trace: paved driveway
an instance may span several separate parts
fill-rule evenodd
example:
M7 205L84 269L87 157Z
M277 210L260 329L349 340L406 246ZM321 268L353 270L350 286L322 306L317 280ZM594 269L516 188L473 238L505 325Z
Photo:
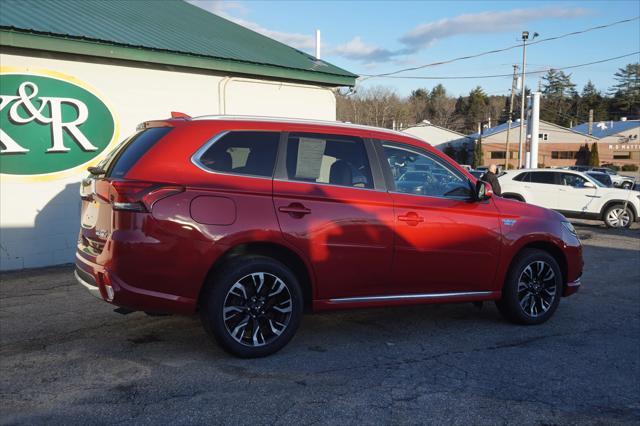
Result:
M612 231L585 222L577 228L583 237L587 265L580 293L562 301L554 318L545 325L534 327L515 326L502 321L492 303L479 310L469 304L369 310L306 316L299 332L289 346L274 356L254 361L231 358L206 338L197 318L148 317L141 313L119 315L75 285L70 267L2 274L0 289L0 423L106 423L131 422L151 424L212 423L243 424L370 424L393 423L473 424L640 423L640 230Z

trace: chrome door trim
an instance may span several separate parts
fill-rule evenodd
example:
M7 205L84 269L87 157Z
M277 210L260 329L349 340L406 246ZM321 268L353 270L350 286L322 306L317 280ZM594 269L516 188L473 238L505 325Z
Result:
M493 294L495 292L489 291L479 291L475 292L461 292L439 293L410 294L402 295L374 296L341 298L329 299L330 302L335 303L355 303L360 302L383 301L405 300L422 299L436 299L450 297L479 296L488 296Z

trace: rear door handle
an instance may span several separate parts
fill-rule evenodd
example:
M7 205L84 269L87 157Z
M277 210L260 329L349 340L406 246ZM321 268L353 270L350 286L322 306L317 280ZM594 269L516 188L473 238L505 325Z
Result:
M407 222L410 226L415 226L419 223L424 222L424 218L416 213L414 212L410 212L405 215L401 215L397 217L399 221Z
M287 206L282 206L277 209L281 212L287 213L293 217L299 218L303 216L311 213L311 210L306 207L300 203L292 203Z

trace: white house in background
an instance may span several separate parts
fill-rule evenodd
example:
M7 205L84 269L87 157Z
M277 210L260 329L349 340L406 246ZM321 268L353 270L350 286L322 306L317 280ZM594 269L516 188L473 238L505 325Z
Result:
M420 123L402 130L402 131L424 140L433 146L441 150L442 150L450 143L454 143L454 145L461 144L468 139L470 142L474 141L463 134L433 124L426 120Z

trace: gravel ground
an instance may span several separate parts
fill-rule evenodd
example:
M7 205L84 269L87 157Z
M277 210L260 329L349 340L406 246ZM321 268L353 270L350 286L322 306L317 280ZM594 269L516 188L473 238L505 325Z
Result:
M580 222L576 225L585 245L586 268L580 293L562 300L554 318L544 325L532 327L515 326L502 320L491 302L480 309L469 304L366 310L305 316L298 334L284 350L268 358L249 360L233 359L209 341L196 317L149 317L141 313L118 315L110 306L95 299L73 281L71 266L1 274L0 292L0 424L112 423L165 424L221 423L228 424L518 424L640 424L640 230L610 231L594 222Z

